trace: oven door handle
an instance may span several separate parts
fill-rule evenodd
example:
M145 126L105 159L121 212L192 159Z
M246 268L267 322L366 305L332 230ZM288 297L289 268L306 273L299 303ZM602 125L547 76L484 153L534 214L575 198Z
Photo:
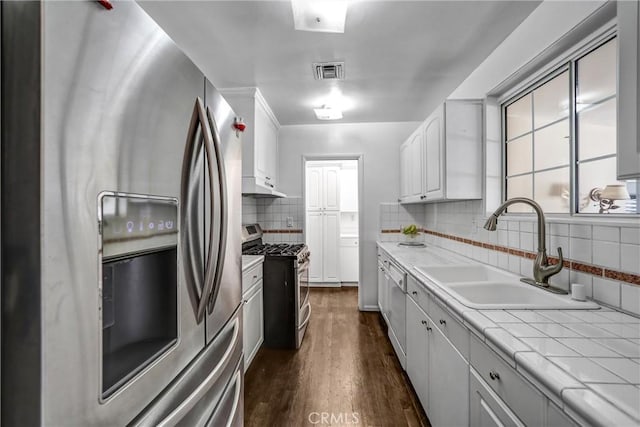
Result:
M298 326L298 330L299 330L305 327L308 323L310 319L311 313L311 307L310 303L307 303L305 307L306 308L308 308L307 315L305 318L305 320Z
M297 274L299 275L308 270L309 268L309 261L305 261L304 263L300 264L298 264L297 269Z

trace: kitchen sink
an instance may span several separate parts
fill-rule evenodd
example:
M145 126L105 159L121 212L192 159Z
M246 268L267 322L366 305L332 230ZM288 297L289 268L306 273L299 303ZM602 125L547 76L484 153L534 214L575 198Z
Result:
M422 267L416 267L419 271L427 276L432 280L442 284L462 282L474 282L478 281L487 282L510 280L514 279L518 280L519 276L494 268L484 265L449 265Z
M477 264L479 265L452 265L444 266L416 267L417 270L462 304L468 307L478 309L599 309L598 305L592 302L582 302L573 300L567 295L559 295L521 282L519 276L493 267Z

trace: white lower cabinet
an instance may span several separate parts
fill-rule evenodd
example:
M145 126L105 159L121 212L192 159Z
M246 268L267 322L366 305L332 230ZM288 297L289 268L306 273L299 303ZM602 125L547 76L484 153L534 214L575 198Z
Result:
M429 411L428 416L433 427L455 426L466 426L469 422L468 400L469 380L469 365L456 349L445 337L438 327L433 326L430 331L429 348Z
M569 427L578 425L537 388L526 379L485 343L472 334L458 317L413 276L407 274L406 315L406 372L433 427L468 426L474 427L521 426Z
M429 355L429 344L427 327L429 327L426 314L421 310L412 298L407 298L406 342L406 372L410 379L421 404L428 414L430 410L429 403L428 377Z
M247 289L243 294L243 339L244 359L245 373L264 341L264 320L263 297L262 263L256 267L248 274L243 274L243 289ZM244 283L247 278L255 279L247 285Z
M469 365L465 359L445 336L429 315L409 296L407 296L406 347L406 371L433 427L461 426L467 426L469 422L468 397L469 389ZM410 277L409 281L415 280Z
M525 426L507 406L491 389L481 378L473 368L471 368L470 375L470 387L469 391L470 411L470 427L496 427Z

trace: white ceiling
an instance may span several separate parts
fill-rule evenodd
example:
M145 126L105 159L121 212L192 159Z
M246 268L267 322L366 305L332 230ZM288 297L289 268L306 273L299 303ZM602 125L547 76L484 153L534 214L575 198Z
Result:
M324 99L335 86L352 105L338 122L421 121L460 84L532 11L540 1L359 1L349 2L345 34L294 31L292 8L289 1L138 1L192 59L218 88L258 86L282 125L324 123L315 118L312 108L321 106ZM342 81L315 81L312 72L312 62L344 60L346 80Z

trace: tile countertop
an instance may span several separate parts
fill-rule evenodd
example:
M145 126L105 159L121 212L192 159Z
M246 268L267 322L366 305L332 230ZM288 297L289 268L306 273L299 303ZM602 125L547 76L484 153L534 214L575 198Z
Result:
M242 255L242 272L244 272L256 265L263 262L264 260L264 256L262 255Z
M598 310L477 310L463 305L439 287L430 283L414 267L424 265L479 264L478 262L446 250L429 246L425 248L411 248L398 246L396 242L377 242L379 246L429 290L477 336L567 413L594 425L611 426L640 425L640 319L632 316L603 307Z

